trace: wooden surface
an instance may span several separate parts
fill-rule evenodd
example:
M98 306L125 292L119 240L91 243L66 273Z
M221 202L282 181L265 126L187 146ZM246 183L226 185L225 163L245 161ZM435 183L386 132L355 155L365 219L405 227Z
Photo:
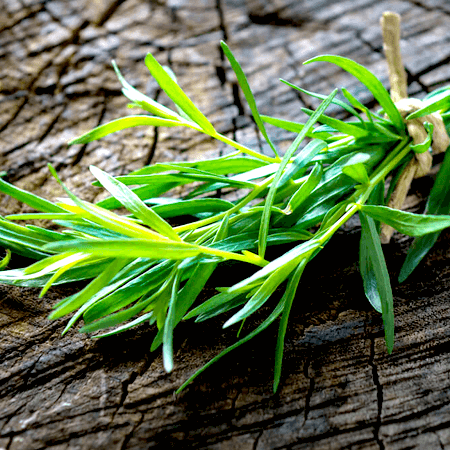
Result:
M271 391L276 326L214 366L178 397L172 393L188 376L235 339L235 331L221 331L221 320L201 325L183 324L175 334L176 366L172 374L164 373L160 354L148 351L155 330L145 327L97 342L73 330L61 338L65 320L47 321L52 304L73 292L78 286L54 289L41 300L36 290L0 286L0 449L109 449L186 448L219 450L312 449L450 449L450 359L448 352L450 329L450 232L444 232L433 251L412 278L399 287L396 278L410 240L398 236L384 248L393 283L396 320L396 342L392 356L385 352L381 316L370 309L362 290L357 261L359 229L351 225L341 231L306 271L290 318L281 388L275 396ZM387 9L402 14L402 49L412 95L419 96L450 81L450 5L444 0L377 1L199 0L2 0L0 6L0 169L8 172L7 180L51 199L61 194L45 166L50 161L68 186L84 199L95 200L102 192L91 187L88 166L93 164L117 176L153 161L200 159L229 151L225 146L183 129L130 129L85 146L67 147L66 141L97 125L126 114L126 102L109 61L115 59L128 81L154 98L165 101L142 61L148 51L175 71L182 86L218 129L248 146L270 152L260 141L229 68L219 52L219 40L225 39L246 72L262 113L300 121L299 108L312 103L278 81L279 77L326 95L336 86L344 86L371 107L374 99L356 81L334 66L318 63L302 67L302 62L318 54L331 53L351 58L371 69L387 87L387 71L381 50L380 15ZM0 214L21 211L21 205L0 196ZM292 137L289 133L269 129L276 144L285 149ZM412 186L417 200L425 196L430 184L426 179Z

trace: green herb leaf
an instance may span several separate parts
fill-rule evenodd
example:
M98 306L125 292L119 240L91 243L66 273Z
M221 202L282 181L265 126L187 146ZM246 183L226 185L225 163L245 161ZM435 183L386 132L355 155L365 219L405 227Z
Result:
M186 381L182 385L176 392L178 394L183 390L197 377L202 373L209 367L231 351L237 348L243 344L247 342L267 328L283 311L284 307L283 301L280 301L279 303L267 319L262 323L253 331L243 338L223 351L218 355L211 360L206 364Z
M122 75L115 61L112 61L112 64L117 76L123 87L122 91L125 96L135 104L147 111L160 117L173 120L179 121L180 117L174 112L168 108L158 103L140 92L128 83Z
M117 259L111 262L109 266L83 289L72 297L70 305L65 305L53 312L49 317L51 320L62 316L58 315L62 313L69 307L73 308L75 304L81 306L69 321L62 333L63 336L76 322L83 314L88 309L97 301L95 294L110 282L114 277L129 261Z
M360 266L360 271L363 282L365 294L370 303L377 312L382 312L381 300L374 268L373 258L377 255L372 253L372 248L371 239L372 241L371 231L367 220L361 220L361 229L360 252L359 256Z
M256 124L258 127L264 138L271 148L276 156L279 156L277 151L273 143L270 139L265 128L264 123L261 118L252 92L247 79L240 65L225 42L221 40L221 47L225 55L229 61L233 70L235 73L239 84L243 92L251 111Z
M294 268L292 264L285 264L273 272L250 299L243 308L231 317L223 326L224 329L248 317L261 307L270 297L282 282L287 278Z
M105 172L91 165L90 169L93 174L106 189L126 208L145 224L152 228L156 231L165 236L176 241L181 241L181 239L173 228L153 210L149 208L125 185Z
M418 110L410 114L406 118L406 120L409 120L427 115L435 112L447 110L450 108L450 91L446 90L429 98L424 101L424 106Z
M367 298L376 311L382 313L381 301L372 261L373 257L370 248L370 230L367 225L367 221L361 221L361 234L359 259L360 263L360 271L363 281L365 294ZM382 181L376 185L368 199L368 204L383 205L384 203L384 183ZM380 224L378 221L374 221L377 234L380 234Z
M388 352L392 353L394 342L394 320L393 297L389 276L381 246L380 239L376 229L375 223L371 217L367 217L364 213L360 212L360 219L365 229L365 243L370 253L370 257L378 291L381 304L382 314L385 332L385 340Z
M343 94L350 103L356 108L364 112L369 120L369 122L373 124L373 116L370 110L365 106L355 97L346 89L342 86L341 90Z
M101 125L86 133L79 137L72 139L67 145L81 144L85 144L101 138L117 131L138 126L163 126L170 127L183 125L191 128L198 129L195 125L186 122L182 122L170 119L140 115L133 116L129 116L111 121L111 122Z
M170 301L167 316L164 324L163 343L163 361L165 370L169 373L173 370L173 331L176 323L175 319L177 307L178 295L178 290L180 279L180 274L178 270L173 282Z
M404 282L419 264L421 260L425 257L436 242L439 236L440 232L434 232L418 238L414 240L409 249L407 255L399 273L398 280L400 283Z
M152 312L145 314L131 322L125 324L121 326L110 332L102 334L102 335L93 336L93 338L101 338L111 336L128 330L135 327L140 324L153 318L153 312Z
M313 158L323 150L327 149L327 143L323 141L318 139L314 139L305 146L294 159L290 165L286 170L282 176L279 183L278 190L291 180L297 178L302 175Z
M416 153L420 154L425 152L429 150L432 142L432 136L434 127L433 124L432 124L428 122L424 122L424 127L427 132L427 136L425 140L421 143L411 145L411 150Z
M145 57L145 63L151 74L173 102L180 107L182 111L189 116L192 121L197 124L207 133L213 135L216 133L214 128L209 121L193 103L180 87L164 69L150 53Z
M371 92L402 136L405 134L405 126L401 116L390 97L389 93L378 79L371 72L361 65L347 58L331 55L317 56L303 63L307 64L318 61L325 61L335 64L354 76L367 87L367 89Z
M39 211L46 212L65 212L65 210L50 202L29 192L25 191L14 186L6 182L0 178L0 192L10 196L21 202L26 204Z
M306 135L306 133L310 131L315 123L329 105L336 94L337 90L334 90L321 104L307 122L305 127L299 134L286 152L281 162L270 187L266 199L263 213L261 218L261 222L258 245L258 254L262 257L264 257L267 244L267 236L268 234L271 210L278 184L287 165L290 159L295 152Z
M443 215L450 213L450 184L448 180L450 179L450 152L446 151L444 160L438 173L426 205L425 214ZM432 247L439 238L440 230L415 239L408 252L404 263L400 271L399 277L399 281L402 282L409 276Z
M318 119L318 122L322 123L329 126L331 130L337 131L346 135L353 136L356 138L360 137L364 137L368 135L368 131L365 129L352 124L352 123L345 122L322 114ZM300 108L304 113L308 115L312 115L313 111L309 109L305 108Z
M288 322L290 312L300 280L307 262L307 260L302 260L290 278L285 292L280 302L284 304L283 312L279 327L275 355L274 379L273 388L274 394L278 389L281 376L282 362L284 350L284 343Z
M6 255L0 260L0 271L4 269L9 263L11 259L11 251L7 249L6 251Z
M350 114L354 116L362 123L364 122L356 110L346 103L334 97L332 103L339 106ZM318 99L325 100L326 96L309 91L295 85L281 78L280 81L293 88L303 93Z
M300 133L305 126L305 124L287 120L279 118L272 117L265 115L260 115L261 119L265 122L282 129L296 133ZM305 136L309 138L327 139L333 136L327 132L319 133L315 133L318 128L315 130L311 130L307 132Z
M234 207L234 204L226 200L213 198L199 198L201 199L179 200L173 199L174 201L167 204L157 204L151 209L161 217L168 218L186 215L192 215L206 213L217 213L226 211ZM152 204L156 199L150 199L145 202L147 204Z
M83 316L86 324L90 324L115 312L127 307L136 300L141 299L142 303L145 303L144 296L158 298L164 291L172 281L170 277L173 272L174 262L168 261L153 263L141 259L134 261L123 268L116 277L111 280L110 284L97 292L93 298L95 301L85 312ZM144 304L145 309L149 304Z
M350 177L357 182L361 184L369 184L369 177L366 169L363 163L356 163L354 164L347 164L342 168L342 172L346 175Z
M415 214L390 208L383 206L378 206L366 205L361 207L361 211L374 219L391 226L401 233L411 236L421 236L450 227L450 216L426 215Z
M321 163L316 163L316 164L306 180L300 187L292 196L289 201L289 202L284 211L287 214L292 214L306 199L320 182L322 178L323 173L323 169Z

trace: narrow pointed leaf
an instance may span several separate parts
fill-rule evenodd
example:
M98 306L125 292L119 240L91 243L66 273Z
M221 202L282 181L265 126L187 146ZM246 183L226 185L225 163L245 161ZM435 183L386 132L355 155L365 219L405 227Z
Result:
M426 205L425 214L441 215L450 213L450 184L448 180L450 179L450 152L447 150L444 160L438 173ZM440 230L421 237L416 238L408 251L407 256L399 274L399 281L402 282L410 275L433 246L439 237Z
M177 241L181 241L181 239L173 228L155 212L149 208L125 185L105 172L91 165L90 169L93 174L108 191L126 208L145 224L161 234L169 238Z
M9 263L11 259L11 251L7 249L6 251L6 255L0 260L0 271L4 270L4 268L6 268Z
M371 111L365 106L345 88L341 88L341 90L343 94L350 103L356 108L357 108L365 113L371 123L373 123L373 120Z
M393 297L389 276L381 246L380 239L373 219L360 212L360 218L361 222L365 222L364 226L368 230L366 243L371 255L372 265L380 298L385 335L385 340L388 353L392 353L394 342L394 320Z
M414 240L409 249L407 255L399 273L398 280L400 283L404 282L419 264L422 260L425 257L436 242L441 232L435 232L420 237Z
M145 63L152 75L161 87L176 105L178 105L190 118L193 122L197 124L206 132L213 135L215 132L214 128L207 118L200 111L183 91L180 87L170 76L150 53L145 57Z
M327 149L327 143L323 141L318 139L314 139L305 146L294 159L290 165L286 170L282 176L279 183L279 188L283 187L287 182L293 179L297 178L302 175L306 168L314 157L322 151Z
M57 213L60 212L65 212L63 209L52 203L46 200L31 193L18 188L9 183L6 182L0 178L0 192L10 196L21 202L26 204L39 211L48 213L53 212Z
M323 173L323 169L321 163L316 163L316 164L306 180L295 193L291 197L288 204L285 209L285 214L292 214L306 199L316 187L319 183L322 177Z
M163 343L163 361L166 372L171 372L173 369L173 333L176 322L175 317L176 317L178 298L178 290L180 278L180 274L178 271L173 282L170 301L167 316L164 324Z
M298 135L286 152L275 175L275 177L269 189L266 199L262 216L258 241L258 253L263 259L267 244L267 238L270 222L271 210L279 182L286 167L290 159L298 148L308 132L312 130L313 126L329 105L336 94L337 90L336 88L321 104L308 120L303 130Z
M280 301L269 317L254 330L246 336L220 353L206 364L186 381L182 385L176 392L178 394L184 389L197 377L213 364L219 360L224 356L233 350L237 348L243 344L247 342L267 328L270 324L274 322L277 318L283 311L284 303Z
M342 101L334 97L332 103L339 106L350 114L354 116L363 124L363 121L359 114L353 107ZM309 91L295 85L284 79L280 79L280 81L291 87L296 90L308 95L322 100L322 101L326 99L326 96Z
M99 335L94 336L92 337L96 339L111 336L128 330L135 327L140 324L153 318L153 312L149 312L149 313L143 315L134 320L119 327L118 327L112 331Z
M77 303L81 306L68 322L62 333L63 336L77 321L83 314L88 309L97 301L95 294L109 283L114 277L127 263L127 261L118 259L112 261L108 267L86 286L86 287L76 294L72 300L71 305ZM56 318L61 310L59 309L53 312L48 318Z
M117 131L138 126L163 126L168 127L179 126L181 125L196 129L197 128L194 124L190 124L184 121L182 122L170 119L140 115L133 116L129 116L114 120L110 122L99 126L77 138L72 139L67 145L81 144L85 144L101 138Z
M261 118L252 92L247 79L240 65L225 42L222 41L221 44L222 49L225 55L231 64L232 68L235 73L239 84L243 92L251 111L256 124L267 142L277 157L278 153L274 145L270 139L265 128L263 120Z
M439 94L425 100L422 108L410 114L406 118L406 120L409 120L420 117L436 112L446 110L448 111L450 107L450 91L447 90Z
M427 136L425 140L421 143L411 145L411 150L416 153L420 154L425 152L429 150L432 142L432 136L434 127L433 124L432 124L428 122L424 122L424 127L427 132Z
M265 115L260 115L261 119L265 122L282 129L296 133L300 133L305 126L305 124L287 120L279 118L272 117ZM310 138L327 139L332 136L329 132L317 133L315 131L314 129L307 132L305 136Z
M363 283L365 294L370 303L377 312L382 312L381 300L374 269L373 258L371 251L372 247L371 242L372 237L371 236L367 220L361 220L361 229L360 252L359 256L360 264L360 271Z
M252 314L266 302L282 282L287 278L294 268L292 264L285 264L270 275L242 309L235 314L224 324L224 328L228 327L246 318Z
M450 226L450 216L428 215L416 214L398 210L383 206L364 205L361 209L367 215L374 219L391 226L401 233L411 236L421 236L438 231L440 231Z
M344 134L352 136L356 138L361 138L366 136L369 134L367 130L352 124L352 123L342 121L322 114L318 119L318 122L327 125L332 129ZM308 115L312 115L313 111L306 108L302 108L302 111Z
M274 377L273 388L274 394L278 389L279 383L281 378L282 362L284 350L284 343L288 322L290 312L300 280L307 262L305 258L295 270L289 281L285 292L280 302L284 304L283 312L279 327L275 355Z
M303 64L307 64L318 61L323 61L335 64L356 77L360 82L364 84L373 95L385 112L389 117L399 132L404 136L405 130L405 126L401 116L390 97L389 93L375 75L361 65L347 58L331 55L323 55L310 59Z
M168 108L158 103L140 92L128 83L122 75L115 61L112 61L112 64L117 76L123 87L122 91L125 96L135 104L145 110L157 116L164 118L178 121L180 118L177 114Z

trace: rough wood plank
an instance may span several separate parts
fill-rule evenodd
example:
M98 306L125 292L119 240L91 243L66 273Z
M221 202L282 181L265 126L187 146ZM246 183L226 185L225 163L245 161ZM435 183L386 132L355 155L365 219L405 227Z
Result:
M385 249L394 287L396 322L396 345L391 357L385 352L381 320L365 301L357 268L358 229L350 224L308 269L290 319L281 391L273 396L271 389L275 329L268 329L261 337L213 367L176 399L172 392L182 381L236 338L231 331L222 332L220 320L194 327L184 341L177 332L176 368L172 374L164 373L160 355L148 351L154 331L145 327L106 340L92 341L74 330L61 339L64 321L50 322L46 319L54 303L78 287L54 289L40 301L35 290L0 286L0 449L139 449L143 448L252 449L363 449L450 448L449 359L450 232L445 232L417 275L399 287L394 283L409 241L399 237ZM228 148L185 130L128 130L87 145L67 148L65 142L96 125L125 114L126 103L109 62L115 58L129 82L153 97L164 100L142 62L148 50L173 68L183 86L219 130L254 148L269 151L260 141L229 67L220 56L219 39L225 39L243 66L263 113L295 120L302 105L316 105L277 81L279 77L327 94L335 85L345 86L371 107L374 99L355 80L329 64L301 66L303 61L320 53L337 53L363 63L388 84L378 21L384 9L401 13L403 21L403 52L412 95L420 95L450 81L448 39L450 8L445 0L383 1L354 1L224 0L112 1L4 0L0 20L1 93L0 130L0 168L7 171L9 180L50 198L61 194L45 167L51 161L74 192L91 201L101 193L91 187L87 169L91 163L118 175L153 161L203 158L226 152ZM20 211L21 206L1 196L1 213ZM276 143L285 149L292 135L271 129ZM419 196L426 195L427 181L415 184ZM261 312L248 327L263 317Z

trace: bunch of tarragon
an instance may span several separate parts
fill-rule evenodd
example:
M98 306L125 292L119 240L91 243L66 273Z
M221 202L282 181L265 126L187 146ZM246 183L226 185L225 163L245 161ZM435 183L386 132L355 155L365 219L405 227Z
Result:
M95 204L79 199L63 185L53 167L48 167L68 196L52 202L20 189L0 179L0 191L34 208L36 213L11 215L0 219L0 243L9 253L0 265L6 268L11 252L37 260L26 268L0 271L0 283L41 288L41 297L53 285L82 280L91 280L83 289L55 304L51 320L72 314L64 333L81 317L84 322L80 332L93 333L95 338L113 335L145 322L156 324L157 332L150 349L161 347L166 371L173 369L173 332L179 322L192 318L199 322L227 313L224 328L240 324L274 296L279 303L259 326L221 353L183 384L180 390L212 363L258 334L279 318L274 375L274 391L279 385L285 335L290 311L305 267L323 248L336 231L355 214L361 221L360 269L366 295L373 307L382 314L387 350L392 352L394 340L394 319L392 291L380 241L380 223L386 224L405 234L416 237L400 273L401 281L411 273L436 240L440 231L450 224L450 173L450 154L446 154L430 194L425 213L420 215L386 207L406 166L419 154L429 152L433 137L433 123L425 122L425 141L415 144L404 122L438 112L448 132L450 128L450 87L428 93L418 110L404 118L379 80L363 66L341 56L319 56L304 63L323 61L335 64L354 76L367 87L382 108L375 114L344 88L340 90L347 101L337 100L335 91L326 97L287 84L323 101L316 110L302 109L310 117L305 124L260 115L245 75L226 44L222 42L222 48L236 75L260 132L275 154L270 157L246 147L219 133L182 90L170 69L161 66L150 53L144 61L150 72L176 106L171 109L142 94L126 82L114 63L114 68L132 107L144 109L144 114L127 116L102 125L74 140L69 144L84 144L125 128L140 126L188 127L227 144L235 149L233 153L209 160L153 164L124 176L113 177L96 167L89 169L111 196ZM234 260L254 267L253 274L229 287L220 286L211 298L199 302L199 296L214 271L221 271L226 260ZM266 133L265 123L295 132L297 136L282 157ZM353 117L347 122L325 115L330 103L340 106ZM266 259L266 247L290 243L290 251L273 260ZM44 218L59 226L58 232L16 221ZM234 192L234 199L217 198L218 192ZM171 194L181 185L185 194L180 199ZM126 208L126 215L113 211ZM390 187L384 192L387 179Z

